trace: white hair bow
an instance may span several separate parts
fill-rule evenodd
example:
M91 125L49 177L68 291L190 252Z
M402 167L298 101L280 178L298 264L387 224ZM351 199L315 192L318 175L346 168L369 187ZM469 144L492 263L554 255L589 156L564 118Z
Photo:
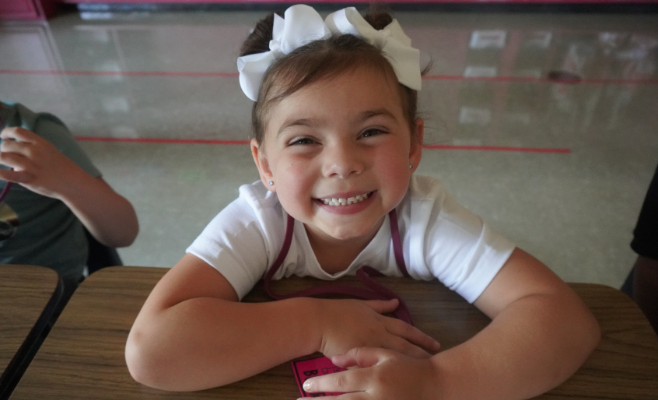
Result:
M297 48L316 40L327 39L331 34L317 11L306 5L296 5L288 8L284 14L284 19L274 13L273 38L269 44L270 51L239 57L237 61L240 84L243 91L252 101L256 101L263 77L268 68L275 60L288 54Z
M332 35L352 34L362 38L382 51L391 64L400 83L414 90L421 90L420 59L419 50L411 47L411 41L404 33L396 20L380 31L373 28L359 13L354 7L343 9L329 15L325 21L312 7L305 5L293 5L284 12L284 19L274 14L273 37L269 45L270 51L239 57L237 61L241 88L249 99L256 102L264 74L273 62L296 49L313 41L326 39Z
M330 14L325 20L325 23L333 35L351 34L362 38L382 51L391 64L400 83L414 90L421 91L420 56L419 50L411 47L411 40L403 31L397 20L394 20L382 30L377 30L368 23L354 7L349 7Z

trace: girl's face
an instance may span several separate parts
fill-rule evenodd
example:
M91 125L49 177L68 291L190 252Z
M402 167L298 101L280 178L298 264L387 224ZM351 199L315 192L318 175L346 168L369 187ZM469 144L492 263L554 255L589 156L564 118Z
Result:
M409 125L404 116L396 80L367 68L358 68L351 72L312 84L285 98L271 108L261 145L252 139L251 149L263 182L269 190L276 192L284 209L297 220L303 222L312 241L333 243L358 240L369 241L377 232L387 214L399 204L407 191L411 174L420 161L422 149L423 122L420 118L415 121L417 140L412 140Z

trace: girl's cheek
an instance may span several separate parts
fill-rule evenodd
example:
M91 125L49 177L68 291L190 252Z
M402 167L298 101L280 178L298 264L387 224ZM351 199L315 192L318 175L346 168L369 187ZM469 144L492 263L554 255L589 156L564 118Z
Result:
M300 177L308 173L311 168L310 163L306 162L300 157L293 157L288 161L286 171L290 174L294 176L298 176Z

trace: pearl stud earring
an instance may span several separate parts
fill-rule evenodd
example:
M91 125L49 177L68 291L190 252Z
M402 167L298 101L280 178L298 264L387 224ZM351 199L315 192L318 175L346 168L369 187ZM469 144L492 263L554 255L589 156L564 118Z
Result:
M268 182L270 187L271 186L273 185L273 181L270 181Z

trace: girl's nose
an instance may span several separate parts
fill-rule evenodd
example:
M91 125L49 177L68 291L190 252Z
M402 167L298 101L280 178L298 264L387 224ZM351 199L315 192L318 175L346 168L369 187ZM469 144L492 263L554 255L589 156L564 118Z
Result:
M328 177L345 178L360 174L365 168L364 154L357 148L359 146L341 144L327 147L324 152L323 169L324 176Z

